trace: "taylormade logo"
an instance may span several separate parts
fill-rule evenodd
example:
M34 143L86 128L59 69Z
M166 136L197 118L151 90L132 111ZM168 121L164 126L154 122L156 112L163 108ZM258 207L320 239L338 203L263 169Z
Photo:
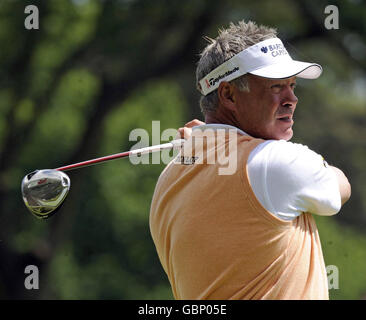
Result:
M229 70L223 74L216 77L217 78L212 78L207 81L206 80L207 88L211 88L209 87L213 86L222 79L230 75L239 70L239 67L235 67L234 69L230 70Z

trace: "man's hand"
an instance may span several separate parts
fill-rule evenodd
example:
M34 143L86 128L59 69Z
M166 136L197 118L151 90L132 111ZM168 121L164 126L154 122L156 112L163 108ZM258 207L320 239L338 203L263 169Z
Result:
M205 123L199 120L195 119L185 124L184 127L182 127L178 129L178 133L175 139L183 139L188 140L192 133L192 127L202 125L206 124Z
M339 188L341 196L341 201L342 207L344 203L348 201L351 195L351 186L347 178L341 170L335 167L331 166L330 167L336 174L339 186Z

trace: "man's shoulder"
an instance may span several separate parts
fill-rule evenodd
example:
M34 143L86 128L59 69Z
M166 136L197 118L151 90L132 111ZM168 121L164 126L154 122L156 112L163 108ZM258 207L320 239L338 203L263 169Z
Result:
M303 144L291 142L283 140L265 140L256 147L251 153L249 161L261 162L265 162L273 167L281 166L281 167L285 166L298 167L298 166L311 165L311 163L322 161L323 158L318 154L307 146Z
M317 153L312 150L306 145L298 143L296 143L284 140L263 140L263 142L258 145L258 151L266 152L274 154L281 156L297 156L306 154L310 154L313 155Z

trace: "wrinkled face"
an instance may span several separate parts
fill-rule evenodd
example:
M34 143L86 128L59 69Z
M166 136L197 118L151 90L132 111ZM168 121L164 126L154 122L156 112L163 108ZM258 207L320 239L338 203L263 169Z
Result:
M298 100L294 93L296 82L296 77L278 80L264 78L252 75L248 75L248 79L250 92L236 92L236 119L243 130L252 136L259 138L281 140L279 139L290 140L293 135L292 127L294 122L293 116L296 106Z

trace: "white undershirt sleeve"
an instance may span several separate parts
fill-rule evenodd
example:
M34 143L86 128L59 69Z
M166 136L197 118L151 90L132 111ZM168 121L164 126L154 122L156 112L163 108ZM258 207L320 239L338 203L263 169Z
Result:
M341 199L337 179L335 174L332 169L328 167L322 157L304 145L287 142L284 140L269 140L259 145L251 152L247 162L249 179L253 190L257 198L264 208L283 220L292 220L304 212L308 212L320 215L332 215L338 213L341 207Z

